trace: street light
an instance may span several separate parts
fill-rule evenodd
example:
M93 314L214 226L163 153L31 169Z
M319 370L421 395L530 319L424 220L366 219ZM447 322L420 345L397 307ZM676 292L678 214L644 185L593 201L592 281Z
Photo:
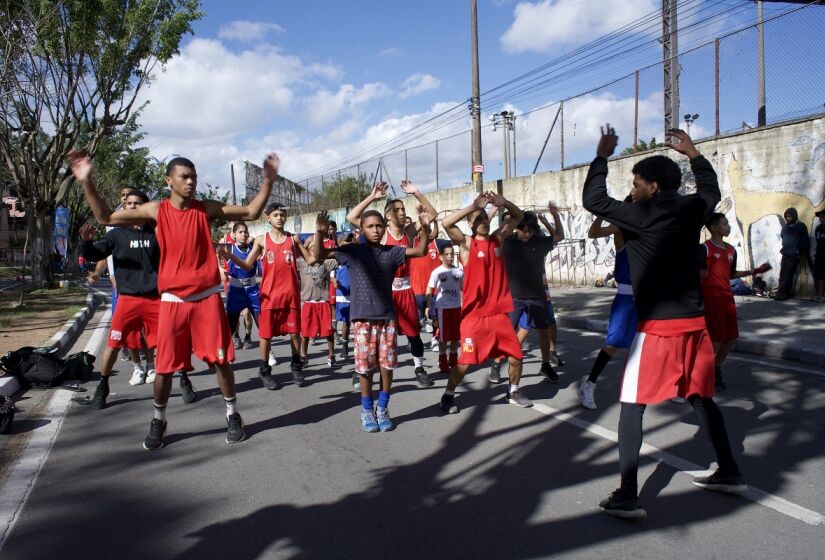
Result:
M684 119L686 123L687 133L689 137L690 134L690 128L692 124L695 120L699 118L700 114L685 114Z
M511 178L510 165L510 131L513 131L513 165L514 171L516 166L516 159L515 154L516 150L515 143L515 124L516 116L513 111L502 111L499 113L490 114L489 119L492 124L493 131L497 130L497 127L501 127L503 132L504 166L504 179Z

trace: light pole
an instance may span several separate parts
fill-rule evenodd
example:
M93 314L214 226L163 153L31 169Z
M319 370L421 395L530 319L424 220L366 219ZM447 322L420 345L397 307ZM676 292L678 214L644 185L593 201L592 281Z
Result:
M695 120L699 118L700 114L686 114L685 113L684 118L686 124L687 132L688 136L690 136L690 128L692 124Z
M504 168L504 178L507 179L511 177L510 166L511 162L510 157L510 131L513 131L515 137L515 124L516 116L513 111L500 111L502 112L492 114L489 118L493 126L494 131L500 126L503 132ZM513 148L515 152L515 146Z

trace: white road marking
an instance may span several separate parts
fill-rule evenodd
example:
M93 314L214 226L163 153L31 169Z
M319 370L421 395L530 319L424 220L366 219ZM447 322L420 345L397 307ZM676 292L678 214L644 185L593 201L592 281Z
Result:
M7 478L0 492L0 525L3 529L0 535L0 551L12 530L46 460L59 431L74 392L67 390L56 389L42 419L48 421L45 425L34 430L32 436L22 451L18 460L11 469ZM94 326L94 330L83 351L96 354L108 330L111 316L111 309L107 309Z
M788 362L783 362L780 364L773 362L766 362L768 361L742 357L738 355L729 355L728 359L734 360L767 367L775 368L780 371L791 371L816 375L818 376L825 377L825 370L821 369L814 369L788 365Z
M810 525L819 525L825 523L825 516L817 512L803 507L754 487L749 486L743 497L788 516L804 522ZM618 433L564 412L547 405L537 403L533 405L534 410L585 430L611 442L618 442ZM709 471L701 466L647 444L642 444L641 453L668 465L691 477L707 475Z

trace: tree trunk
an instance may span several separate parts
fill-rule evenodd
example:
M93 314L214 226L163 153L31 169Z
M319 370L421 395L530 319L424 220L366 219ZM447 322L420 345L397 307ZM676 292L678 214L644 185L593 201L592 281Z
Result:
M32 284L36 289L53 288L52 258L54 251L54 245L51 214L47 211L38 209L27 213L27 221L28 235L31 242L31 260Z

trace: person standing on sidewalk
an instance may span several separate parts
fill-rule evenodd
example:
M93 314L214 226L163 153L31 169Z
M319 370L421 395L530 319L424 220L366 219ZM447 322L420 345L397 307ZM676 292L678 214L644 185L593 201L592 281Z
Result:
M626 363L620 396L619 443L621 486L600 502L600 508L609 515L632 519L644 518L646 514L638 499L637 480L643 416L646 406L678 397L686 398L692 406L703 430L708 434L717 456L718 470L709 476L694 478L693 484L706 489L732 493L742 493L747 487L732 453L722 414L712 398L714 391L714 354L699 298L699 265L697 257L700 229L721 199L716 173L685 132L677 129L670 130L667 145L688 157L697 185L696 195L679 195L682 173L677 163L665 156L657 155L640 160L633 167L633 203L615 200L607 194L608 159L614 152L619 139L608 124L604 129L583 188L583 205L585 209L624 230L639 326Z
M721 368L735 341L739 337L736 305L729 280L763 273L771 269L769 264L765 263L754 269L747 271L737 271L737 254L735 249L723 240L730 234L731 228L727 218L721 213L712 213L705 225L711 235L710 239L700 245L701 268L700 275L704 307L704 312L708 333L713 345L715 357L715 390L719 393L727 388L722 376Z
M798 221L798 212L793 206L785 210L783 217L786 223L781 230L781 256L780 271L776 301L786 300L794 296L797 276L800 266L801 260L808 257L810 242L808 231L806 225Z
M597 217L588 231L588 237L592 239L613 236L615 251L614 278L617 284L617 292L611 305L608 323L608 332L604 346L600 351L587 378L581 383L578 393L583 407L593 410L597 408L594 394L597 381L601 373L618 349L629 349L636 334L637 318L633 296L629 263L622 230L613 224L604 225L602 218ZM624 201L629 202L630 197Z
M82 404L88 404L94 409L104 409L109 392L109 379L120 348L139 350L141 346L141 336L145 338L147 349L147 371L135 366L129 384L135 386L145 382L153 383L155 378L154 351L157 345L158 314L160 301L157 289L157 275L159 260L159 247L152 227L146 224L139 226L112 228L101 238L94 242L96 228L90 224L84 224L78 232L82 241L80 252L86 259L105 262L109 255L113 257L120 302L113 312L110 331L100 368L101 380L91 400L77 400ZM122 205L124 209L132 210L148 202L147 194L132 188Z
M166 166L166 182L170 189L169 198L144 204L138 208L112 213L95 188L92 176L93 167L91 159L83 150L69 153L70 166L76 180L83 186L87 201L96 219L102 224L127 226L153 222L160 250L158 274L158 290L161 296L158 326L157 375L154 386L154 415L142 447L148 450L162 449L167 428L166 409L172 386L172 374L176 371L192 371L191 357L192 353L215 369L219 386L224 400L227 429L226 442L232 444L246 439L243 421L237 410L234 375L231 364L234 359L234 348L225 310L220 296L221 285L210 230L210 220L218 218L226 220L253 220L259 217L278 175L279 161L277 154L270 154L264 162L264 178L260 190L247 206L238 206L210 200L196 201L197 173L193 162L183 157L173 157Z

